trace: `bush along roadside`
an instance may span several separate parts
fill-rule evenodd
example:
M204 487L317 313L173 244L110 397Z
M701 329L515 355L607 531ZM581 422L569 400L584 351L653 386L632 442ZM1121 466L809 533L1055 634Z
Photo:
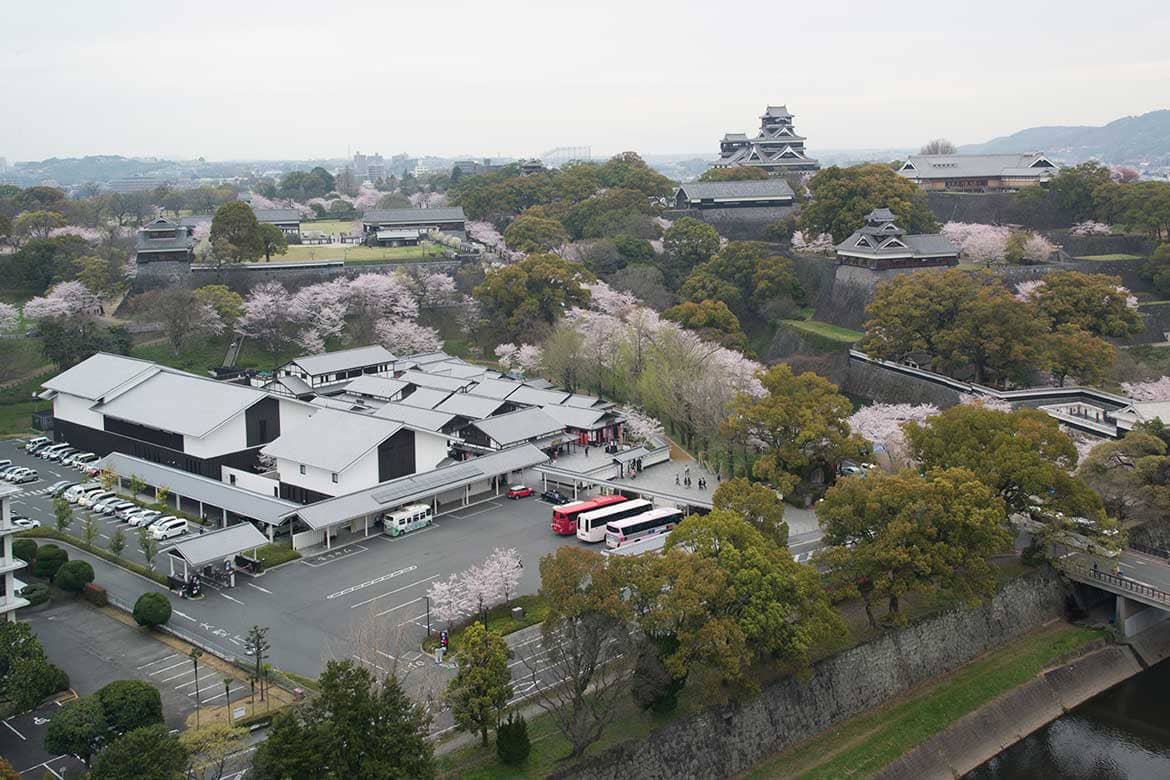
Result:
M486 611L486 625L489 631L503 636L544 621L549 608L540 594L529 594L511 599L510 603L496 605ZM466 623L449 630L448 639L448 653L456 653L465 630L471 623L480 622L481 617L477 614L470 617ZM439 630L444 627L433 621L432 628L432 636L425 640L423 646L426 651L431 653L439 644ZM511 610L516 607L521 607L525 613L521 619L512 618Z
M19 532L18 537L31 538L52 539L66 543L109 562L152 580L165 587L168 583L167 577L140 564L116 556L108 550L88 544L83 540L73 536L59 532L54 529L40 527Z

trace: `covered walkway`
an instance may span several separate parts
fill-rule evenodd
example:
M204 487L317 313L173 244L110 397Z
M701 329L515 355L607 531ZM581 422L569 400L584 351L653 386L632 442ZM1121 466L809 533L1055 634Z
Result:
M230 527L189 537L166 549L170 567L170 576L185 583L195 576L216 581L228 587L235 587L235 568L234 563L236 556L249 552L255 557L256 550L269 542L251 523L241 523Z

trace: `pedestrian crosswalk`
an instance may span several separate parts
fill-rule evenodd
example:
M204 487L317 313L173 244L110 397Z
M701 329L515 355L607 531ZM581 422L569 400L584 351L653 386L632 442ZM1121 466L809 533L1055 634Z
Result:
M52 486L47 486L49 485L35 489L25 490L12 496L13 499L19 499L29 497L37 497L49 494L52 490Z

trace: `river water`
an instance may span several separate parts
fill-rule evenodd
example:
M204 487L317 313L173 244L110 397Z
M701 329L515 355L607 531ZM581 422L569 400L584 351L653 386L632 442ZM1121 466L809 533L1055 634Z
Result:
M1140 780L1170 778L1170 661L1155 666L1090 700L1021 741L966 776L964 780Z

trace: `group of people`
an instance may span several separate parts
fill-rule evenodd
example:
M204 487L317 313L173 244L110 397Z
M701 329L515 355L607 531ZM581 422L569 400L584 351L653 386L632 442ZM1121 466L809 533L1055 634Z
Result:
M688 465L682 474L676 472L675 477L675 481L676 485L680 485L688 487L692 487L692 479L690 475L690 470ZM708 484L705 478L700 477L696 481L698 489L702 490L706 490Z

